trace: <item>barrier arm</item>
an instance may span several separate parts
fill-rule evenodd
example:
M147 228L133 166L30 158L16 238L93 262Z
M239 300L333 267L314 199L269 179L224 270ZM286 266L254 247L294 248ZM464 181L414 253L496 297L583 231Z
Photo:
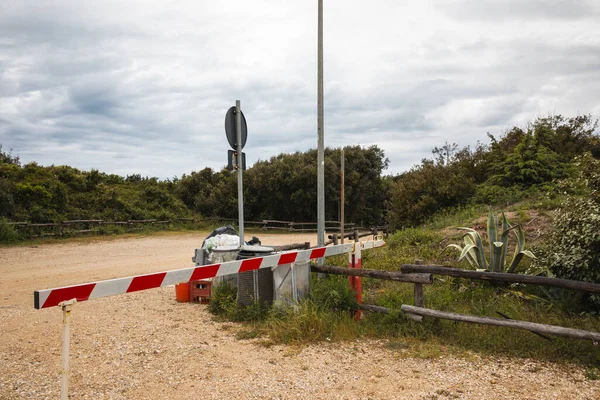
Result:
M322 247L306 250L285 252L267 256L227 262L219 264L215 264L192 267L168 271L115 279L34 291L34 308L40 309L59 306L61 302L75 299L80 302L92 299L134 292L172 285L180 283L249 271L302 261L342 254L352 251L352 243L327 247Z

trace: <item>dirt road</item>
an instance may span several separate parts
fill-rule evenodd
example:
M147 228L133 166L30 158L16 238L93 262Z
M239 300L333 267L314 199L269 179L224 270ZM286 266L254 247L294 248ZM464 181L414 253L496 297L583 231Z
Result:
M467 359L450 356L427 360L405 357L402 352L388 349L383 341L364 340L348 343L326 343L302 348L285 346L264 347L255 342L235 339L236 324L214 322L204 305L176 303L173 286L159 289L77 303L73 310L71 353L71 398L154 399L208 398L223 399L484 399L600 399L600 381L589 381L580 367L487 357L471 356ZM199 247L206 233L194 233L86 242L76 242L26 247L0 248L0 399L55 399L59 397L62 314L58 308L39 310L33 309L33 290L192 266L193 249ZM261 235L262 244L280 244L309 241L316 243L313 235Z

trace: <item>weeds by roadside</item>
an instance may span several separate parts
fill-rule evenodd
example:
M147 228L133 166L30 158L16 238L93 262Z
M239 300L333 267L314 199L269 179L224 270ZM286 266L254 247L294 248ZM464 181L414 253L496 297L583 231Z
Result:
M399 311L401 304L414 304L414 289L412 284L394 282L363 278L363 299L365 303L380 305L397 311L390 314L363 313L363 319L359 321L353 319L354 295L349 289L347 277L330 277L320 280L313 276L311 297L289 308L271 310L243 325L238 338L259 338L263 344L303 344L324 341L345 341L365 338L388 339L389 348L405 356L430 358L451 354L468 357L475 353L499 356L525 357L561 363L572 362L588 366L591 378L600 366L600 346L588 341L565 338L554 338L550 341L526 331L425 318L421 323L411 320ZM600 332L600 321L596 315L562 305L559 301L549 299L539 288L520 285L498 287L485 282L446 277L436 278L433 285L425 287L425 307L480 316L500 317L499 312L513 319L591 330ZM396 233L389 238L387 247L363 252L363 268L398 270L401 263L412 263L417 257L428 263L452 264L453 260L443 258L443 236L435 230L404 230ZM239 316L234 300L229 297L230 306L218 306L228 311L219 315ZM347 261L344 257L327 258L329 265L345 265Z
M22 239L20 233L11 225L7 224L5 219L0 219L0 244L13 244L18 242Z

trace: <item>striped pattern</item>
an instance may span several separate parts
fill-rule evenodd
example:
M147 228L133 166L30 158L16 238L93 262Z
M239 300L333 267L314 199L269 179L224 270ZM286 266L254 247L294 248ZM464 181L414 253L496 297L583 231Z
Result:
M97 298L156 288L194 280L211 278L264 268L274 267L285 264L352 252L353 243L341 245L281 253L273 255L210 265L193 267L163 272L76 285L36 291L34 293L34 308L39 309L57 306L62 302L75 298L79 302Z

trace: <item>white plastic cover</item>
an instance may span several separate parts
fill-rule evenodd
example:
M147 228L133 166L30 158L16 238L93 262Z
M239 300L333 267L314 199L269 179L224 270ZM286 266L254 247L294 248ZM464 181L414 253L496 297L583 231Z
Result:
M209 251L216 248L224 246L232 246L239 247L239 236L233 235L224 234L220 234L210 238L206 239L204 244L204 248L208 249Z
M273 269L273 274L275 294L275 301L279 303L290 304L298 301L308 295L310 282L310 266L308 261L296 262L298 263L280 265Z

